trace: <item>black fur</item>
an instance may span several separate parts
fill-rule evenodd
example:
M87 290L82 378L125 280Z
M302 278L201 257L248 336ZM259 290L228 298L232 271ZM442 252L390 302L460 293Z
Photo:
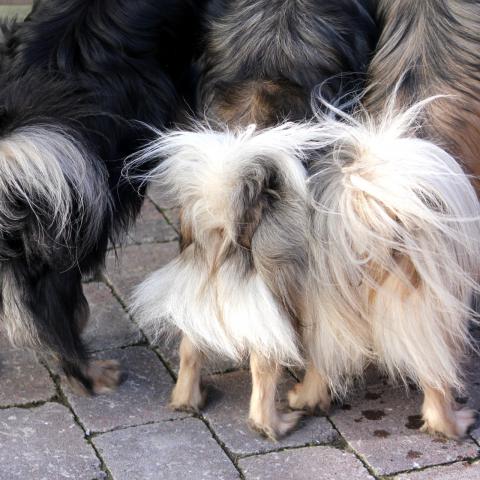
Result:
M0 235L2 310L5 314L5 288L13 289L16 303L32 328L39 344L25 340L27 346L40 346L60 357L66 373L81 381L87 389L92 390L92 380L87 373L87 355L79 335L89 313L81 284L82 275L94 273L102 268L109 242L117 243L141 208L144 185L124 181L121 174L125 158L153 138L148 124L160 129L170 126L178 119L188 93L190 70L201 1L184 0L51 0L36 2L33 11L24 23L3 25L3 44L0 54L2 64L0 80L0 141L25 127L48 126L60 129L75 139L88 154L87 165L93 176L105 171L107 182L89 187L100 189L93 194L108 200L98 204L99 211L89 217L76 203L68 222L69 227L59 239L47 205L9 195L9 213L14 212L18 221ZM75 203L77 192L71 191ZM89 205L94 212L96 205Z

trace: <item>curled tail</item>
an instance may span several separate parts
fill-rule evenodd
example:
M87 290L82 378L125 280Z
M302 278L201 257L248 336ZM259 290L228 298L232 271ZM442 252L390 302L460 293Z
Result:
M414 122L423 106L422 102L403 114L386 113L379 124L369 119L337 121L325 118L320 134L327 153L316 160L309 180L315 212L313 228L315 273L312 279L312 314L318 321L309 337L312 356L333 381L333 388L341 390L341 374L358 373L372 354L392 376L409 377L421 383L427 380L436 388L461 387L460 358L469 342L468 324L471 296L476 289L480 263L480 207L471 180L454 158L433 143L414 137Z
M253 350L285 364L301 363L296 330L307 264L306 236L307 232L305 169L302 164L313 131L291 124L280 127L257 131L253 127L235 132L216 132L206 129L193 132L176 132L165 136L144 153L148 159L151 155L166 158L152 175L152 181L160 184L166 201L182 208L183 251L177 259L151 276L135 292L133 305L143 326L159 334L174 327L188 335L193 342L204 349L220 352L236 359Z

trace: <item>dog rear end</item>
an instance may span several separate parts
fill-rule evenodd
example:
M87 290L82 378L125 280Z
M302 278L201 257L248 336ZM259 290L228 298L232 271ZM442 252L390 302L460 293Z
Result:
M199 111L204 110L208 125L199 131L174 133L160 140L146 155L167 159L156 173L163 187L171 184L173 203L182 207L183 252L179 258L145 282L137 291L134 303L140 318L155 329L177 329L183 332L179 378L172 396L173 407L198 410L203 400L200 390L201 351L215 350L235 359L250 353L253 386L249 417L253 427L272 439L281 436L295 425L299 414L280 414L275 407L275 391L282 365L303 364L300 345L308 264L309 217L305 181L307 152L315 148L314 130L284 121L311 119L310 94L315 85L322 84L322 92L331 102L348 103L349 93L360 87L376 32L373 22L362 2L350 1L321 2L307 1L222 0L212 2L203 55L200 61Z

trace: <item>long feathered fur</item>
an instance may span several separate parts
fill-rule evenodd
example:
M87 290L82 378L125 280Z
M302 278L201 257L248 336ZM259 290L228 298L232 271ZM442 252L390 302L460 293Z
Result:
M202 350L219 352L237 360L251 351L261 352L264 356L282 364L302 364L294 323L299 314L307 257L306 234L307 230L305 169L302 164L313 131L290 124L257 132L254 127L234 132L216 132L205 129L194 132L175 132L162 138L144 153L147 157L161 155L167 158L152 174L152 181L160 184L167 205L182 205L182 225L185 236L183 251L179 257L147 279L135 292L133 308L143 327L160 335L173 327L183 332Z
M320 372L328 378L333 392L344 393L348 378L360 373L368 361L376 361L393 377L425 383L444 392L445 386L462 388L461 359L470 343L468 324L472 313L469 307L472 295L477 289L477 276L479 271L480 211L478 200L469 178L455 159L435 144L416 137L416 122L421 111L436 98L415 105L405 112L396 112L393 100L378 121L366 115L356 119L345 117L340 122L323 116L319 129L319 140L328 147L312 164L312 173L309 182L314 211L312 230L312 276L308 291L310 321L306 321L305 338L311 358Z

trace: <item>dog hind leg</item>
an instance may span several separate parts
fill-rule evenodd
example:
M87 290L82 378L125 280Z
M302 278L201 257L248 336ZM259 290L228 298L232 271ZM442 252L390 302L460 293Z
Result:
M319 408L324 412L328 412L331 403L331 399L328 384L325 379L311 363L307 367L303 381L295 385L288 393L288 402L291 409L298 410L303 410L314 413L317 408Z
M183 336L180 346L180 367L177 382L172 392L170 406L176 410L198 412L203 406L205 402L205 392L202 391L201 384L201 371L203 360L203 355L193 344L187 336Z
M454 400L450 389L446 388L443 392L425 384L421 384L424 395L424 401L422 407L422 415L424 422L422 430L431 434L440 434L450 438L461 438L465 436L471 426L475 423L477 415L475 411L471 409L465 408L460 409Z
M275 441L293 429L301 416L301 412L296 412L282 413L278 412L275 401L277 385L281 372L279 365L266 359L262 356L252 352L250 359L250 363L252 379L252 391L250 403L249 421L252 428L268 438Z

